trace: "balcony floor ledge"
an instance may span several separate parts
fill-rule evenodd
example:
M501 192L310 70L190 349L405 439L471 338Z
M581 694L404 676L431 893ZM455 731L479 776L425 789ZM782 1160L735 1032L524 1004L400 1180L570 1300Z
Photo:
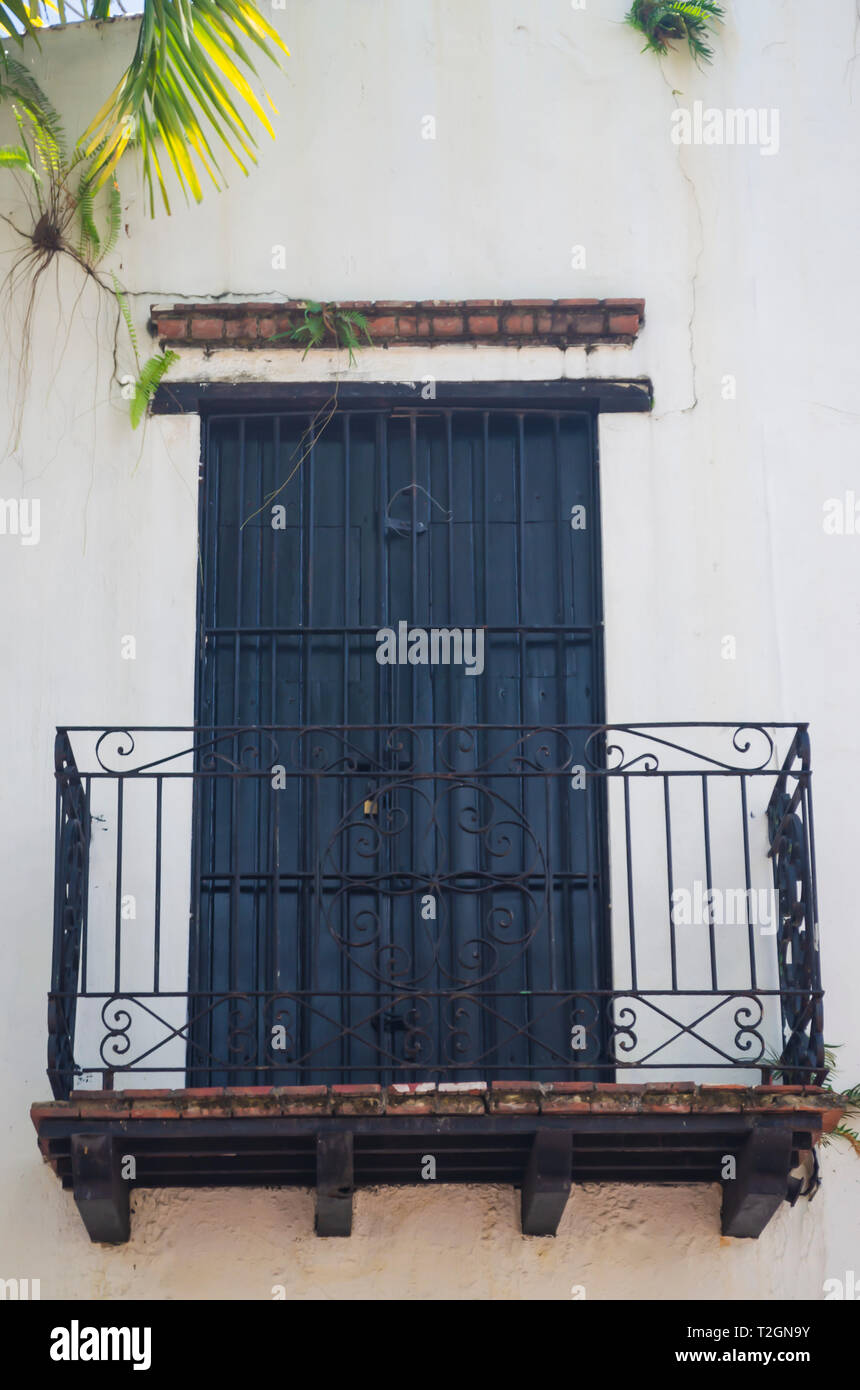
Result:
M418 1184L431 1178L440 1182L509 1184L522 1189L522 1231L529 1235L555 1235L572 1183L723 1183L723 1234L756 1237L784 1199L794 1202L802 1184L789 1173L842 1114L842 1098L815 1086L698 1085L688 1082L630 1084L500 1081L485 1083L220 1088L73 1092L70 1098L31 1106L42 1157L73 1194L92 1240L117 1244L129 1239L131 1188L315 1186L318 1235L347 1235L351 1232L353 1191L358 1187Z

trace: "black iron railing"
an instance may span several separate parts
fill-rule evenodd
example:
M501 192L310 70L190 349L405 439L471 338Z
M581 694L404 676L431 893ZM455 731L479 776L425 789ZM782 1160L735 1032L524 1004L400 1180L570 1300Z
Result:
M806 725L689 724L607 726L367 726L344 728L63 728L56 742L57 818L54 948L49 1013L49 1076L58 1097L93 1072L108 1086L294 1084L301 1082L601 1078L659 1069L661 1076L763 1069L786 1081L815 1080L824 1070L809 742Z

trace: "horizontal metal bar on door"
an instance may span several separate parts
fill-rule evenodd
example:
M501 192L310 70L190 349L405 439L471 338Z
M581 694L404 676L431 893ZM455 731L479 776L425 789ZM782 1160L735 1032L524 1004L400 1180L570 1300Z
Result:
M393 399L387 403L377 402L373 404L340 406L336 412L338 419L357 416L391 417L395 418L428 417L441 419L456 415L486 416L496 420L503 418L512 419L529 416L540 416L556 419L576 417L591 418L594 413L580 403L568 407L563 405L527 406L467 404L457 405L447 404L432 408L426 406L413 408ZM330 403L330 399L310 406L244 412L238 409L226 412L206 412L206 422L252 423L261 420L285 419L310 421L318 418L321 408Z
M226 890L235 878L239 878L243 884L279 882L282 891L288 892L292 884L298 881L319 881L324 887L327 883L342 884L346 878L344 874L323 873L318 876L315 871L298 871L279 869L268 871L241 871L234 873L229 870L200 874L201 881L217 886L221 883ZM585 885L599 882L599 874L554 871L548 875L536 875L516 876L517 887L541 888L546 884L579 883ZM425 883L428 877L419 871L393 869L372 875L349 873L348 878L349 887L378 886L381 880L402 879L417 879ZM489 871L483 879L476 875L445 875L446 886L459 888L459 891L470 891L466 885L476 883L486 886L488 879L501 890L512 877L499 874L494 876Z
M361 634L372 635L384 629L384 623L358 626L328 626L324 627L300 626L281 626L257 627L248 625L207 627L201 629L206 636L218 635L233 636L302 635L315 636ZM524 635L547 633L590 637L601 624L586 626L544 625L493 625L478 623L464 629L468 631L477 629L487 635L511 633ZM463 632L464 628L435 624L439 630Z
M783 988L703 986L699 988L627 989L568 988L561 990L528 989L503 991L462 988L445 991L426 990L417 985L413 990L404 986L379 988L372 990L298 990L285 987L265 990L146 991L142 990L50 990L48 997L53 1000L72 999L202 999L222 1001L246 999L366 999L376 1001L389 998L397 1002L435 999L464 1002L486 1000L495 1004L501 1000L528 997L536 999L579 1000L586 998L602 998L619 1000L687 997L703 999L718 997L741 1001L762 997L788 997L802 992L807 999L824 999L824 990L786 984ZM753 1069L769 1064L760 1058L747 1064ZM618 1061L617 1065L637 1066L635 1061L625 1062ZM744 1059L738 1059L733 1066L743 1068ZM112 1062L108 1069L119 1069L119 1064ZM677 1065L695 1066L702 1063L691 1062ZM106 1069L103 1064L93 1070Z
M614 722L603 724L577 723L554 724L496 723L490 724L472 723L460 725L448 723L408 722L409 728L433 730L451 729L508 731L573 730L596 732L635 732L644 730L693 728L708 729L806 729L808 725L790 721L733 720L724 722L664 721L637 723ZM87 726L56 726L57 733L110 732L136 731L149 733L218 731L222 733L262 731L307 732L334 730L342 732L353 730L386 730L407 726L389 723L361 724L313 724L297 725L273 724L220 724L146 725L132 722L124 724L102 724Z

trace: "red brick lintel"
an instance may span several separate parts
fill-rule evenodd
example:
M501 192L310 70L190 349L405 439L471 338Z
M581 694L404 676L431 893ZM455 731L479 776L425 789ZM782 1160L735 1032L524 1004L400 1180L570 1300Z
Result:
M455 344L581 346L633 344L644 321L644 298L617 299L565 299L430 301L338 301L334 308L364 314L374 346ZM151 308L150 330L163 344L206 348L243 347L305 349L289 335L303 322L306 301L286 301L279 303L193 303ZM320 346L331 349L334 340L329 334Z
M616 1113L621 1114L801 1114L818 1129L832 1130L843 1110L842 1097L813 1086L747 1086L727 1084L699 1085L683 1082L633 1084L619 1083L495 1081L486 1083L371 1085L215 1088L173 1090L75 1091L69 1100L33 1104L30 1114L38 1131L41 1120L71 1118L92 1119L142 1119L356 1115L435 1115Z

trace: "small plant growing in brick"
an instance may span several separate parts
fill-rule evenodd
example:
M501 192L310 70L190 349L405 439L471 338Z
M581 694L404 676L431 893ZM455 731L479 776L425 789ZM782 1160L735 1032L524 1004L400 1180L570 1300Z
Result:
M372 339L366 317L361 312L340 309L335 303L322 303L308 300L305 305L303 321L299 326L284 333L271 335L270 342L287 336L305 346L303 359L312 348L322 346L329 335L333 338L336 346L348 350L349 366L355 365L355 352L360 346L361 334L365 336L368 344L372 345Z
M701 0L700 4L692 0L634 0L625 18L625 22L645 36L646 42L643 52L650 51L662 56L668 53L676 42L685 42L697 63L710 63L714 56L709 40L716 24L723 24L725 12L722 6L712 0Z

